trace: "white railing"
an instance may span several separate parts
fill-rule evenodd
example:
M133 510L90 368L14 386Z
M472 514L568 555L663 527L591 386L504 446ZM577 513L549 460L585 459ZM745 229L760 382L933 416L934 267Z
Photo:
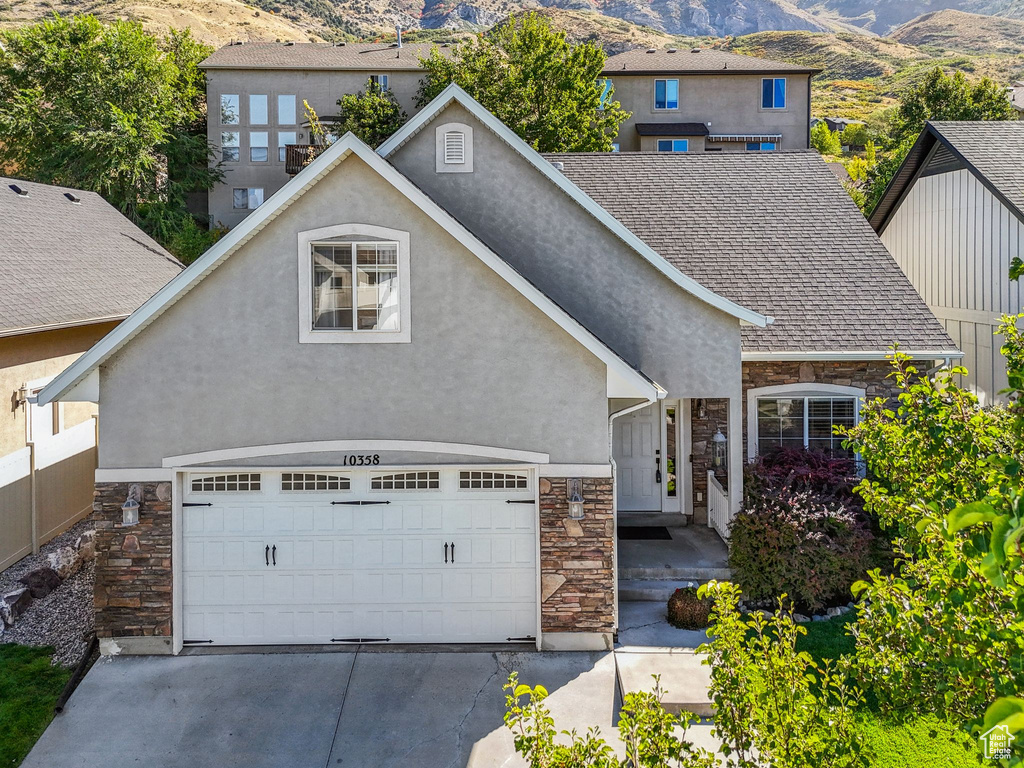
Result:
M707 495L708 507L708 525L713 528L724 540L728 539L731 516L728 494L716 477L713 471L709 470Z

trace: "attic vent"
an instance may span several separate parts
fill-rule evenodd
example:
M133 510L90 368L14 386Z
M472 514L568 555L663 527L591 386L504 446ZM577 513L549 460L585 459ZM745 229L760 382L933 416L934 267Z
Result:
M447 131L444 137L444 160L445 164L465 164L465 134L460 131Z
M702 49L696 48L692 49L691 48L691 53L697 54L695 53L700 53Z
M284 43L285 46L293 46L295 45L294 41L289 41Z
M648 49L647 49L646 53L651 54L652 54L656 53L656 49L652 48Z
M346 42L337 42L333 44L336 47L344 47L346 46Z
M63 195L71 202L77 204L81 203L81 199L77 196L72 193L67 192Z
M676 53L678 49L674 48L670 48L666 51L670 54Z
M8 187L18 195L26 198L29 194L28 190L24 189L16 184L10 184Z
M555 170L561 171L564 169L564 165L562 162L554 161L556 162L552 162L552 165Z

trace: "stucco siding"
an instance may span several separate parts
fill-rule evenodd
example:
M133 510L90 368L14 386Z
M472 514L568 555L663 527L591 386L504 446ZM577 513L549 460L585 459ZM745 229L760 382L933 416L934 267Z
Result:
M1009 279L1009 267L1014 257L1024 257L1024 225L967 169L918 178L882 234L882 241L965 355L963 363L970 371L967 381L985 403L999 401L998 391L1006 386L1005 363L999 351L1001 339L993 337L1001 314L1021 311L1021 285Z
M740 373L740 321L694 297L655 268L536 170L531 164L474 119L466 109L453 103L389 159L406 175L491 246L570 313L625 358L668 390L668 397L739 396ZM474 125L474 173L435 173L434 129L450 121Z
M350 156L110 359L101 370L101 468L159 466L164 457L227 448L307 441L357 439L422 440L491 446L548 453L552 463L608 463L606 367L355 156ZM297 232L352 222L409 231L411 272L403 287L411 290L411 343L303 344L298 343Z
M783 135L781 149L806 149L809 145L808 75L795 74L778 75L787 79L787 105L785 109L761 109L761 83L763 74L742 75L639 75L625 74L613 75L614 99L619 101L623 109L633 114L621 125L617 140L621 151L636 151L641 149L641 140L635 129L636 123L681 122L699 122L707 124L712 134L743 134L778 133ZM654 110L655 79L679 79L679 108L672 110ZM729 152L731 147L714 144Z

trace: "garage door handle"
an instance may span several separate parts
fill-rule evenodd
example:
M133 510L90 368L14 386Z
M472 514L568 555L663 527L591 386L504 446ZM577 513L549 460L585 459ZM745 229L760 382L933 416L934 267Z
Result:
M182 507L209 507L213 506L212 502L203 503L193 502L183 502Z
M451 562L455 564L455 544L456 543L452 542L451 547Z
M535 504L534 500L530 499L526 499L522 500L506 500L506 504Z
M447 565L448 562L448 546L449 546L447 542L445 542L444 545L444 556L445 560L444 560Z
M358 506L367 505L373 505L390 504L391 502L387 500L360 500L356 501L332 501L331 505L354 505Z
M269 552L270 548L268 544L265 551L266 565L269 566Z
M272 548L272 555L273 565L276 566L276 546L275 544Z

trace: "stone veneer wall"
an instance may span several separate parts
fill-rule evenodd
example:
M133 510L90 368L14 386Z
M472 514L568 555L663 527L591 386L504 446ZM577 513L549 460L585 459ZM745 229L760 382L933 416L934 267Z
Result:
M94 495L94 518L96 522L96 570L95 589L96 631L98 637L153 636L171 637L172 601L171 530L171 484L167 482L153 483L96 483ZM140 501L139 524L132 526L122 525L122 506L129 495Z
M705 419L698 418L698 398L690 400L691 412L691 471L693 502L693 524L707 525L707 488L708 484L707 471L713 468L713 435L719 430L728 437L728 399L720 398L704 399ZM714 468L716 477L728 492L727 466Z
M571 632L610 633L614 631L614 539L613 486L611 478L583 478L584 520L568 519L567 480L563 478L540 478L540 513L541 603L541 623L543 632Z

